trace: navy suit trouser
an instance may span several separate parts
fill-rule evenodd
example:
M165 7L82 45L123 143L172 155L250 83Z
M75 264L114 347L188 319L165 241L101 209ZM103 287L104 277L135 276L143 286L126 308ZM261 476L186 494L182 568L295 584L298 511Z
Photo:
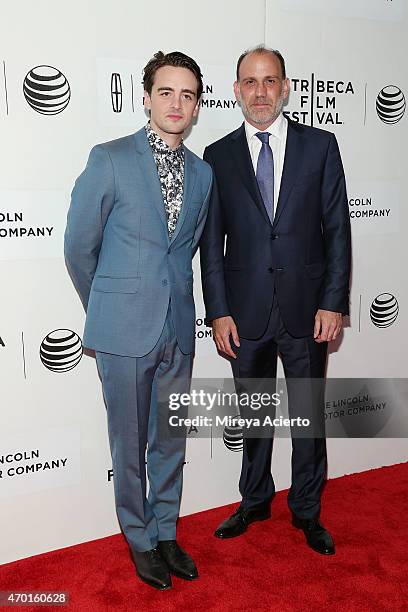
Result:
M327 343L317 343L312 336L297 338L290 335L285 328L275 294L267 328L259 339L251 340L240 337L240 347L234 347L238 358L232 361L233 374L239 387L239 379L258 379L269 380L273 383L276 378L277 358L278 352L281 357L288 388L289 416L295 419L298 415L295 402L291 403L290 378L303 379L324 379L327 351ZM288 504L293 513L302 518L313 518L319 515L321 490L326 474L326 442L323 434L318 437L309 438L292 435L292 481L288 496ZM244 437L243 456L239 487L242 498L241 507L248 508L270 503L275 493L275 487L271 471L271 462L273 439L270 435L264 438ZM311 413L320 415L324 419L324 402L322 394L318 406L311 406ZM302 416L305 416L305 405L302 401Z

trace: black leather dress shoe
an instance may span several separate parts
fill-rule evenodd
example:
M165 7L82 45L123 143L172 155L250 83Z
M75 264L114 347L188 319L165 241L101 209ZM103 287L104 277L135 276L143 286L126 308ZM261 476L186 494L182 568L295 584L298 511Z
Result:
M232 515L219 525L214 534L217 537L223 539L236 537L244 533L250 524L256 521L268 520L271 516L270 506L259 506L254 508L246 509L239 507Z
M171 574L183 579L190 580L195 580L198 576L198 572L194 562L190 555L187 554L179 545L176 540L169 540L167 541L159 541L158 545L158 549L162 558L164 559Z
M144 552L132 551L136 567L136 571L139 577L145 582L151 586L161 590L169 589L172 586L171 577L166 563L161 556L157 548L155 548Z
M312 549L321 554L327 555L331 555L335 554L335 548L333 540L329 532L322 526L317 518L313 519L302 519L293 514L292 517L292 522L293 526L299 529L302 529L305 535L308 544Z

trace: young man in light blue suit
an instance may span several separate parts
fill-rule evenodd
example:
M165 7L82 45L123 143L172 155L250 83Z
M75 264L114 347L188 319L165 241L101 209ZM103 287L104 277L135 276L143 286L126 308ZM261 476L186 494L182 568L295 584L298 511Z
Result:
M135 134L93 147L86 168L77 180L73 189L65 236L65 256L68 269L87 314L84 335L84 346L95 350L107 410L109 435L114 473L115 503L120 524L129 544L138 574L148 584L160 589L171 588L171 574L190 580L199 576L194 562L179 546L176 539L176 523L179 513L186 436L160 435L158 423L163 419L163 403L158 403L158 389L180 380L185 386L190 380L194 348L195 312L193 296L192 262L206 218L212 180L211 168L183 145L181 137L198 113L199 101L203 88L201 71L195 61L180 52L165 54L159 51L144 69L145 106L150 112L150 122ZM149 493L147 498L145 459L146 445Z

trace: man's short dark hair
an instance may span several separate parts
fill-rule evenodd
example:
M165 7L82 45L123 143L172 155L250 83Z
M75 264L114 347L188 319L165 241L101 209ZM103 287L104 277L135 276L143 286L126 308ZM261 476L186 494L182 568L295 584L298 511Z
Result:
M282 78L286 79L285 61L281 53L277 50L269 48L264 45L260 45L253 48L249 49L242 53L237 62L236 75L237 81L239 81L239 69L241 64L243 60L247 55L254 54L271 54L277 57L280 63L282 75Z
M203 85L201 69L193 59L182 52L176 51L165 54L161 51L158 51L150 61L148 62L143 71L143 82L144 90L151 94L152 89L156 72L160 68L165 66L180 67L190 70L195 76L197 80L197 100L200 98L203 92Z

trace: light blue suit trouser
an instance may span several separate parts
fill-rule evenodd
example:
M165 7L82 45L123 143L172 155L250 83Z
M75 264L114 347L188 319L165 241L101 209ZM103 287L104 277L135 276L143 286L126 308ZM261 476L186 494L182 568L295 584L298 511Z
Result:
M154 548L158 541L176 539L176 523L179 513L185 450L185 436L164 434L158 423L168 422L168 403L158 402L158 387L164 390L175 384L178 392L188 392L192 365L192 354L186 355L179 350L169 307L163 330L157 343L150 353L140 358L126 357L100 352L95 353L102 384L107 411L109 438L113 464L115 501L118 518L131 550L144 551ZM147 474L149 482L149 494L146 498L146 456L147 462Z

